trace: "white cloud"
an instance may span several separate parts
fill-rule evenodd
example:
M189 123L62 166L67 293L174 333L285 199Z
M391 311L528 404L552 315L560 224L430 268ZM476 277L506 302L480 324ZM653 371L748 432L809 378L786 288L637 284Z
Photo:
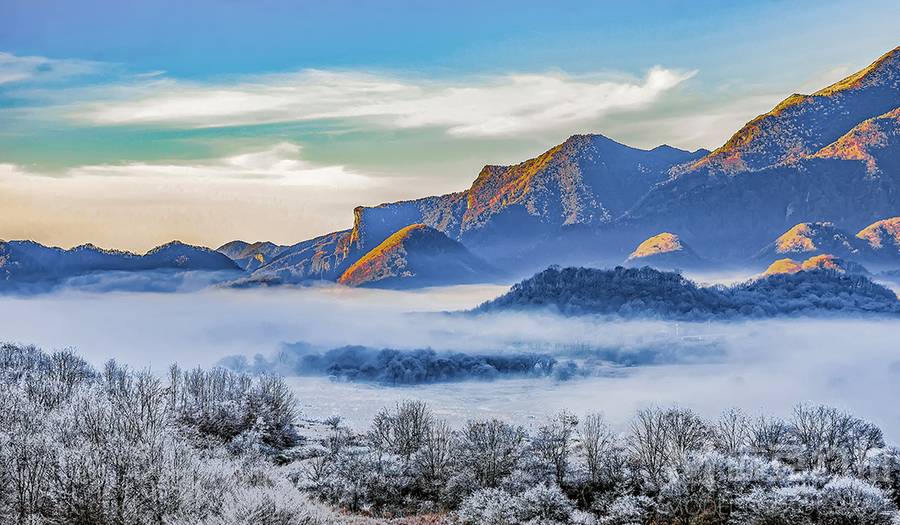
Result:
M96 63L77 60L59 60L38 56L20 56L0 51L0 85L33 80L51 80L71 76L91 73L100 65Z
M256 150L221 158L178 163L141 163L86 165L68 169L62 175L68 178L76 177L134 177L182 180L190 179L200 181L209 179L218 181L262 179L284 185L299 186L310 186L339 189L344 188L365 189L381 183L384 179L358 173L340 165L316 165L300 158L300 145L284 142L260 150ZM0 176L47 176L44 174L29 172L13 164L0 164Z
M285 245L351 226L353 206L414 197L422 190L411 184L392 184L390 178L358 172L342 166L316 164L301 159L299 146L282 142L267 148L204 161L88 165L72 168L60 173L39 171L16 164L0 164L0 238L11 239L29 238L48 244L68 246L89 242L104 246L140 251L173 239L215 247L234 238L268 239Z
M102 125L133 124L152 124L194 127L210 127L328 119L367 119L380 125L395 128L444 127L451 136L498 136L557 128L593 119L608 113L643 108L694 74L655 67L639 80L606 80L593 77L575 77L561 73L506 75L459 83L420 82L364 73L309 70L293 74L271 75L229 84L194 84L166 79L114 89L119 97L83 104L70 113L76 119Z

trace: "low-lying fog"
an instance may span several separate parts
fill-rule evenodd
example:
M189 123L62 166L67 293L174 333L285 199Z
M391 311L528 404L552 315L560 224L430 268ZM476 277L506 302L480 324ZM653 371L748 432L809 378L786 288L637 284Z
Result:
M554 354L575 346L637 348L645 342L712 342L716 350L707 356L695 354L678 363L609 368L593 375L562 381L552 377L503 379L399 387L332 381L324 377L291 377L307 416L320 417L339 412L353 425L364 426L378 408L404 398L423 398L440 414L456 421L478 416L498 416L528 425L536 418L564 408L579 413L599 409L620 425L640 406L679 403L712 417L728 406L739 406L752 413L764 411L785 414L796 401L824 402L846 408L879 424L894 442L900 438L900 320L789 320L690 325L659 322L601 322L585 318L565 319L547 315L508 315L474 318L433 313L469 308L506 290L496 286L464 286L404 292L323 287L250 290L212 290L190 293L74 293L0 298L0 339L56 349L70 346L97 365L112 357L129 364L161 371L174 360L185 366L210 365L231 354L271 356L287 343L303 342L324 349L347 345L404 349L429 347L439 351L488 352L531 351Z

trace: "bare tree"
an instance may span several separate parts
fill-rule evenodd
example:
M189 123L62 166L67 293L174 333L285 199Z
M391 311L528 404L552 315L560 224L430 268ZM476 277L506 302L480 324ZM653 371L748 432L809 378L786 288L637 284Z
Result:
M748 446L750 438L750 425L749 420L745 414L738 409L733 408L727 410L721 415L712 429L712 439L714 448L723 454L733 456L738 455L745 451Z
M629 443L634 463L637 469L650 484L657 487L661 484L664 472L667 465L667 424L663 412L657 408L642 409L637 413L631 424L631 432Z
M652 485L658 486L661 481L667 468L681 466L690 454L700 450L709 442L710 430L702 419L689 409L674 407L667 409L652 408L641 410L632 422L631 443L632 454L637 467Z
M594 413L586 416L583 420L580 431L581 443L584 450L585 458L589 476L592 483L597 483L601 477L601 470L614 445L615 436L602 414Z
M791 427L783 420L776 418L762 416L750 423L748 433L749 450L753 454L761 456L770 461L785 457L788 453L792 442Z
M573 435L578 422L577 418L570 413L564 411L548 419L547 423L539 428L533 440L533 444L540 455L552 468L557 484L562 485L568 470L568 463Z
M383 409L375 416L369 438L377 449L397 454L408 460L419 450L425 439L433 417L426 403L421 401L408 400L397 403L394 411Z
M792 415L790 428L798 449L794 459L800 468L809 469L821 468L832 474L845 474L855 471L870 450L884 445L882 432L874 425L835 408L821 405L810 405L800 404L795 407Z
M459 460L473 472L475 478L482 487L496 487L499 481L514 469L520 457L525 437L525 433L522 427L513 426L496 419L477 421L469 421L459 436Z
M432 421L427 429L421 447L416 456L416 462L425 485L426 491L433 494L448 478L453 461L453 453L454 443L452 430L447 422L443 420Z

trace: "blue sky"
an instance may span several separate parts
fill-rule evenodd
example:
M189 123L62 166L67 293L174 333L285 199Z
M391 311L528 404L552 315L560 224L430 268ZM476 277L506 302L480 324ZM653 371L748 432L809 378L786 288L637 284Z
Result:
M743 123L793 92L811 92L861 68L897 45L900 5L895 2L662 2L350 2L217 1L5 0L0 4L0 167L0 238L28 237L64 246L86 241L139 250L173 238L212 245L237 237L292 242L349 225L353 206L465 188L483 164L523 161L576 132L599 132L640 148L665 143L688 149L717 147Z

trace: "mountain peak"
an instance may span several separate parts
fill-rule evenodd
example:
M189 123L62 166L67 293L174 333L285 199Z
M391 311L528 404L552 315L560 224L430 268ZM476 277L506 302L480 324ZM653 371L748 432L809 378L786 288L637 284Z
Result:
M796 273L802 270L801 264L790 258L783 258L773 262L765 271L763 275L788 274Z
M630 255L628 259L634 259L667 253L678 252L684 250L684 247L677 235L668 232L664 232L644 240Z
M863 120L880 115L896 108L900 86L900 46L887 53L865 68L832 85L817 91L811 95L792 94L769 111L753 119L732 136L725 144L682 171L700 171L728 173L757 170L785 162L792 162L814 153L837 139Z
M846 253L852 253L857 251L852 238L848 233L838 228L832 222L806 222L797 224L776 239L775 244L775 251L780 254L787 253L797 253L840 250Z
M900 253L900 217L893 217L878 221L868 226L857 233L856 237L865 241L872 248L876 250L887 249L893 249Z
M785 258L774 261L766 270L763 275L765 276L781 274L794 274L802 271L823 270L834 271L840 273L869 274L865 268L859 264L848 261L832 254L820 254L808 258L800 262L794 260L790 258Z
M338 283L350 286L405 287L412 285L421 286L445 283L476 282L495 272L483 261L474 256L461 244L449 238L439 230L418 222L401 228L349 266L338 279Z
M831 85L814 92L813 96L830 96L843 91L856 89L877 83L889 81L896 78L900 71L900 45L887 52L865 68Z

